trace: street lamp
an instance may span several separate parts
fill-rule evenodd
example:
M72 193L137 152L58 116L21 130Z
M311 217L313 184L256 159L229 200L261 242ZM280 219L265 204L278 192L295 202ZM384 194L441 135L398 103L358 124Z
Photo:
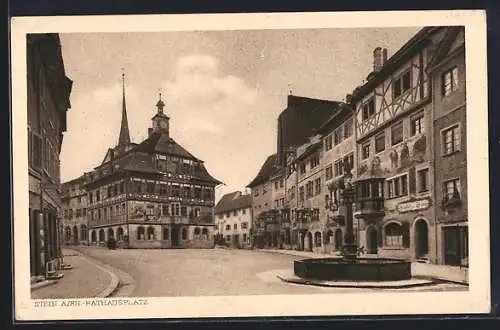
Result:
M355 198L355 191L353 188L353 178L349 164L344 164L345 173L343 177L342 188L340 195L340 202L345 206L345 210L346 232L344 238L344 246L342 254L345 259L356 259L357 255L357 245L355 241L353 226L353 206Z

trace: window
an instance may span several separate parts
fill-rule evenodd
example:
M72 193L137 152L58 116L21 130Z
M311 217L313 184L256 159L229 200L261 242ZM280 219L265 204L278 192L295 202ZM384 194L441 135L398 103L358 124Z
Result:
M154 240L155 238L155 231L154 227L150 226L149 228L148 226L147 233L147 239L150 240Z
M187 216L187 207L185 206L181 206L180 210L181 216Z
M350 155L345 156L343 160L344 164L344 167L347 166L350 168L348 169L353 169L354 167L354 154L352 153L348 154Z
M202 195L201 191L201 187L195 187L194 192L194 198L201 199L201 195Z
M371 98L370 100L366 102L363 106L362 120L364 121L367 120L375 114L375 105L374 98Z
M315 185L315 195L319 195L321 192L321 178L317 178L314 183Z
M403 141L403 124L404 123L400 122L391 127L391 144L394 145L395 145Z
M225 228L226 231L229 231L230 229L230 225L226 225Z
M459 151L461 142L460 139L460 128L458 124L442 131L443 152L445 156L446 155Z
M396 80L394 81L393 86L393 92L394 98L398 98L399 97L411 88L411 75L410 71L406 71L405 73Z
M42 145L42 140L40 135L32 131L32 161L32 165L37 168L41 168L42 164L42 152L43 154Z
M113 187L113 196L117 196L118 194L118 184L115 184Z
M243 222L241 225L242 230L243 229L247 229L248 227L248 223L247 222Z
M189 186L184 186L183 189L183 197L186 198L190 198L191 196L191 187Z
M365 143L367 144L362 145L362 149L361 154L362 152L362 159L366 159L370 157L370 143Z
M275 190L279 190L278 189L279 182L277 180L275 183Z
M254 196L259 196L259 190L260 189L256 188L254 190Z
M236 230L237 229L237 225L236 222L233 226L233 229Z
M342 129L341 131L342 126L334 131L334 136L333 140L334 144L335 145L339 144L342 140Z
M302 162L301 164L300 162L299 169L300 174L304 174L306 171L306 166L305 162Z
M145 231L144 227L140 226L137 229L137 233L136 231L137 237L136 235L137 240L144 240L145 238Z
M154 189L155 187L154 182L148 182L146 186L146 193L149 194L154 194L155 189Z
M109 186L107 188L107 196L105 197L110 198L111 196L111 194L112 188L113 187Z
M246 214L246 209L242 209L242 214Z
M89 204L92 204L93 200L93 196L92 192L89 192L88 194Z
M460 179L454 179L452 180L447 181L444 183L444 187L445 199L447 200L454 199L460 199L461 197Z
M333 176L332 165L328 165L330 166L327 166L325 172L325 176L326 180L330 180Z
M343 170L344 168L342 160L337 160L334 164L334 169L335 177L337 177L343 175Z
M311 156L310 163L311 169L316 167L318 166L320 162L319 158L319 154L317 153Z
M375 153L377 153L381 152L385 150L385 133L384 133L377 135L375 138Z
M416 134L421 134L425 132L424 121L424 115L422 114L416 116L411 119L411 136L418 135Z
M100 192L98 189L96 192L96 201L100 201Z
M172 188L172 196L175 197L180 197L180 187L177 185L173 185L171 186Z
M181 237L182 235L182 240L187 240L188 234L187 235L187 230L188 229L184 228L182 230Z
M333 136L329 135L325 138L325 150L327 151L331 149L332 149L332 137Z
M194 230L194 235L200 235L201 229L198 227L197 226Z
M225 239L226 239L227 242L231 241L230 240L231 235L230 237L230 235L226 235Z
M306 187L306 198L309 198L313 196L313 183L314 182L311 181L307 182Z
M180 204L178 203L174 203L172 204L171 205L171 214L174 216L180 216Z
M458 69L459 68L455 67L445 72L444 73L442 77L442 96L446 96L457 90L458 86Z
M304 186L300 186L302 187L299 187L299 201L303 202L305 198L303 197L305 197L304 194Z
M239 211L235 210L233 212L233 216L237 216L238 212Z
M243 242L247 242L247 235L245 232L243 235Z
M424 169L417 171L417 190L419 193L422 192L427 192L429 189L429 181L428 183L429 177L429 169L427 168L425 169Z
M353 124L352 120L348 120L344 125L344 138L346 139L353 135Z
M394 198L408 195L408 176L405 174L398 177L388 180L387 181L388 194L388 198Z
M370 198L370 182L360 182L360 197L363 198Z
M284 186L284 180L282 179L280 179L279 184L280 188L283 188Z
M385 226L385 246L392 247L403 247L403 230L402 226L396 223L389 223L389 224Z

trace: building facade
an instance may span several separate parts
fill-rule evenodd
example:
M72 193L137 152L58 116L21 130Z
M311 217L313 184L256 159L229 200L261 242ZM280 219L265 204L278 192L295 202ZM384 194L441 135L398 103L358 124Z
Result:
M277 237L277 232L280 232L273 223L273 200L271 175L278 169L277 162L277 154L274 154L267 157L257 175L246 187L251 188L252 204L252 245L261 248L265 247L278 246Z
M112 236L117 242L119 247L134 248L214 248L214 189L220 182L209 174L203 161L195 157L174 140L170 135L170 119L164 112L165 103L160 99L156 105L158 111L152 119L152 127L148 129L149 137L137 145L131 142L129 133L125 99L125 87L123 87L122 120L118 145L109 149L103 162L91 172L85 174L89 205L87 211L90 243L103 244Z
M222 197L215 207L215 219L216 229L215 233L223 236L226 244L236 248L251 248L252 210L252 198L250 194L243 194L240 192L233 192L222 196Z
M428 72L429 65L436 54L436 49L442 41L447 28L423 28L388 60L385 49L377 48L374 52L374 67L365 84L355 89L350 100L356 110L357 165L355 217L360 220L360 242L369 252L388 257L394 257L435 263L437 256L435 208L438 202L433 195L434 186L433 145L433 127L431 78Z
M63 244L68 245L88 245L87 205L87 193L84 188L85 182L85 176L81 176L73 180L66 182L61 185L61 203L62 201L61 215L63 230Z
M27 39L27 108L29 195L30 260L30 272L32 276L45 275L57 266L62 256L60 251L61 235L62 228L58 216L61 207L60 192L60 171L59 156L63 139L63 134L66 130L66 112L71 107L69 98L71 93L72 81L66 76L59 37L57 34L28 34Z
M439 46L429 69L432 79L433 107L434 119L433 117L434 140L433 147L435 164L434 175L434 198L436 202L437 240L438 247L437 256L437 263L458 266L468 266L468 227L467 192L466 93L465 40L464 27L454 27L448 29L445 36Z

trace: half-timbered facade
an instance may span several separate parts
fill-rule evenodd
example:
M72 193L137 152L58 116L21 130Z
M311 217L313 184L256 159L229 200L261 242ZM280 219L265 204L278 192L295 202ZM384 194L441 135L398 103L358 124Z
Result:
M357 160L357 199L355 207L355 215L360 221L360 245L365 247L367 251L383 256L398 257L430 262L436 262L435 227L435 200L433 196L433 186L432 145L433 131L431 81L428 68L447 29L439 27L429 27L421 30L390 58L386 59L386 50L377 47L374 52L374 67L365 84L355 89L350 100L356 110Z
M104 243L112 236L120 246L131 248L210 248L214 246L214 187L221 183L209 174L204 163L186 150L169 135L169 118L164 112L164 102L160 99L157 104L157 113L152 119L152 126L149 130L149 137L139 144L130 143L124 96L123 100L122 123L118 145L114 148L109 149L104 161L91 172L86 173L89 206L87 211L90 242L95 244Z

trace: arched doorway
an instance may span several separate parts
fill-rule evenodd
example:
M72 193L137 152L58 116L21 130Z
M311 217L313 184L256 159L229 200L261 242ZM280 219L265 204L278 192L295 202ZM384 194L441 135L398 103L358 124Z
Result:
M420 258L424 257L428 254L429 250L428 230L428 226L426 220L420 219L415 222L415 257Z
M307 242L308 240L307 250L311 252L313 251L313 237L311 232L308 232L307 235Z
M123 228L121 227L120 226L117 230L117 239L118 241L122 241L123 240L124 232Z
M71 240L71 229L70 227L66 227L65 230L65 242L69 243Z
M316 247L321 247L322 245L322 240L321 242L322 236L321 232L316 232L314 236L314 238L315 242L314 242Z
M104 229L100 229L99 232L99 242L105 242L105 234Z
M378 250L378 233L376 228L372 226L369 226L366 231L366 253L369 254L377 254Z
M84 224L83 223L80 227L81 236L81 240L86 241L88 240L87 226Z
M112 237L114 238L114 232L112 228L109 228L107 232L108 235L108 239Z
M74 244L78 244L79 243L78 236L78 229L76 225L74 226L73 227L73 238Z
M155 238L155 231L154 227L150 226L149 226L147 230L147 240L154 240Z
M339 228L335 230L334 242L335 242L334 246L335 250L340 250L342 247L342 230Z

